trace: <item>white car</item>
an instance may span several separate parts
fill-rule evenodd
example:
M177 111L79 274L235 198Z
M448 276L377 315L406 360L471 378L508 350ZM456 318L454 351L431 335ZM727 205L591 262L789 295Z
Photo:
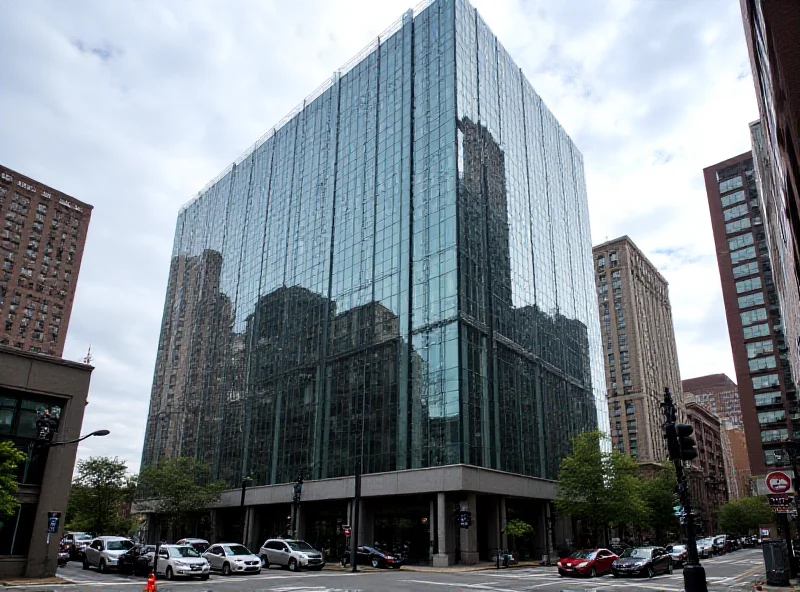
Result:
M156 561L155 575L163 575L169 580L173 580L176 576L191 577L198 577L203 580L208 580L210 573L210 564L191 545L161 545L158 550Z
M262 563L261 558L253 554L243 545L236 543L218 543L211 546L202 556L210 563L212 569L216 571L221 571L223 575L228 576L234 573L260 573L262 568Z
M83 569L88 569L91 567L97 567L101 573L105 573L111 569L116 569L119 556L126 552L134 546L134 541L123 537L107 536L102 536L94 539L85 549L83 563Z
M278 565L285 567L292 571L297 571L303 568L318 570L324 569L325 563L322 554L305 541L282 539L269 539L261 547L260 554L265 566Z

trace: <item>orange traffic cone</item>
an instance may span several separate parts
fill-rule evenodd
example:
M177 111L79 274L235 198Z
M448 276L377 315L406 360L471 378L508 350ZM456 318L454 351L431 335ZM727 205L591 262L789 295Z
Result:
M157 592L155 573L151 572L148 578L146 586L142 592Z

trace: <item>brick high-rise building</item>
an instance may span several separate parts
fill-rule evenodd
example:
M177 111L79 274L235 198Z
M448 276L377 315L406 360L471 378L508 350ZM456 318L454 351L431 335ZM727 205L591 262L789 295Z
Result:
M3 226L0 230L0 259L3 265L0 280L0 343L35 353L42 353L60 357L62 354L86 238L92 207L61 192L0 165L0 218Z
M795 376L800 376L800 45L797 40L800 29L800 3L796 0L740 0L761 122L764 126L758 139L755 133L753 146L757 159L759 176L763 185L772 190L764 195L768 236L782 253L782 257L774 260L774 279L782 302L788 349L787 354Z
M682 385L685 394L691 393L697 403L706 406L722 419L728 422L734 427L743 428L741 409L737 384L725 374L714 374L683 380Z
M737 379L743 421L752 474L764 475L768 467L775 464L774 452L800 427L800 415L794 428L791 413L796 404L796 395L789 364L784 355L787 345L783 327L780 302L773 277L769 246L765 231L762 204L759 198L752 154L748 152L704 169L705 180L729 332Z
M736 482L739 497L745 497L750 495L751 487L750 483L751 473L746 438L744 431L726 425L725 427L730 447L733 466L733 475Z
M714 524L717 509L729 499L727 476L725 469L726 461L725 456L731 452L726 450L727 434L723 442L723 423L717 415L704 406L696 402L690 394L685 395L687 422L694 427L694 436L697 443L698 457L687 465L687 471L692 498L696 508L696 513L702 521L704 534L714 534Z
M641 462L661 461L666 457L666 446L661 431L664 416L661 409L664 387L670 387L681 418L684 412L682 391L667 282L629 237L625 236L593 247L606 373L606 379L612 441L618 450L629 453Z

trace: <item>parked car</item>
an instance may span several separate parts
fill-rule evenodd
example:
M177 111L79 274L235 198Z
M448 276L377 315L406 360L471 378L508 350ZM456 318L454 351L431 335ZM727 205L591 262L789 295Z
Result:
M68 546L64 544L61 544L59 550L57 560L57 566L62 567L66 566L69 561L70 555L70 551Z
M165 575L167 580L173 580L176 576L189 577L198 577L203 580L209 580L210 568L209 563L199 552L189 545L161 545L156 556L155 575Z
M262 561L260 557L252 553L243 545L236 543L218 543L209 547L203 555L210 565L212 570L219 571L224 575L228 576L234 573L260 573L262 569Z
M325 563L323 555L305 541L284 539L268 539L261 547L259 553L265 567L269 568L272 565L278 565L282 567L287 567L292 571L297 571L303 568L318 570L324 569Z
M559 575L563 577L568 576L579 575L593 577L611 572L611 564L620 557L607 549L599 548L601 549L593 549L577 551L568 557L563 559L559 560L557 564Z
M726 553L729 549L727 542L727 535L720 535L713 538L713 542L714 554L718 554L717 555Z
M83 532L65 532L60 543L68 548L69 556L69 561L82 561L86 545L87 546L92 542L93 538L89 533Z
M383 550L368 546L359 546L356 551L357 565L370 565L374 568L389 568L398 569L405 563L406 559L400 555ZM350 553L348 549L341 558L341 562L343 566L349 564L350 560Z
M702 539L697 539L696 542L699 558L710 558L714 554L713 539L709 538L704 538Z
M666 549L669 554L672 558L674 567L680 567L685 564L688 557L688 550L686 545L678 544L674 544L667 547ZM698 547L698 555L699 553L699 545Z
M105 573L110 569L116 569L119 556L126 552L134 546L134 541L123 537L107 536L102 536L94 539L85 549L83 564L83 569L88 569L91 567L97 567L101 573Z
M658 547L639 547L628 549L616 560L612 564L612 574L616 577L621 577L631 575L643 575L647 577L652 577L656 574L661 573L666 573L671 574L673 571L673 562L671 557L664 548Z
M206 552L210 546L209 542L206 540L198 538L184 538L177 541L176 545L189 545L202 554Z
M139 575L147 575L153 571L153 561L156 549L156 545L147 545L137 544L127 551L118 556L117 569L119 573Z

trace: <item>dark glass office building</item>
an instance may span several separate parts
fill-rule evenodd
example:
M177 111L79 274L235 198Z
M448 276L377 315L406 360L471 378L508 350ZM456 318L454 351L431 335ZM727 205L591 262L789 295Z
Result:
M465 0L437 0L415 13L410 12L342 69L181 210L178 221L143 456L145 468L168 456L193 456L208 462L214 475L237 487L249 476L247 507L269 506L299 474L307 480L303 495L311 513L314 500L345 500L352 495L352 476L362 458L366 506L384 496L408 496L397 503L420 511L438 562L450 562L457 547L462 561L471 561L498 541L481 517L451 546L450 504L462 504L479 514L501 516L507 511L503 495L545 501L555 493L553 480L574 434L608 423L582 155L478 14ZM246 528L251 539L275 533L266 520L248 515ZM367 540L380 521L365 515L360 528ZM449 471L459 471L458 483L439 479Z

